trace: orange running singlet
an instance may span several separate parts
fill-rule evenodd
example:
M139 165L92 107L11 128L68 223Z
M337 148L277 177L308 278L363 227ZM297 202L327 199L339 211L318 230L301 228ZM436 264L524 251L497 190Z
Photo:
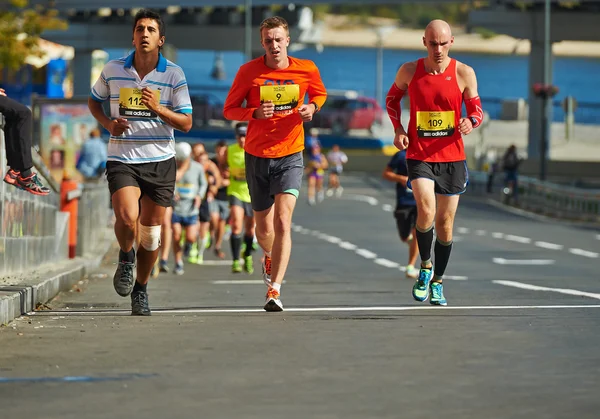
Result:
M463 97L457 81L456 60L452 59L444 73L432 75L426 72L423 59L418 59L415 73L409 85L408 90L410 101L410 117L408 133L409 145L406 158L430 162L452 162L465 160L464 146L461 134L458 129L462 109Z

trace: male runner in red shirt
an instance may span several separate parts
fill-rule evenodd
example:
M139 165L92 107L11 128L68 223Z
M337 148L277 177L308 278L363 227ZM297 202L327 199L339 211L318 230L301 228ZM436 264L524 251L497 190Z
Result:
M416 233L421 260L419 276L413 287L412 296L418 301L426 301L431 294L430 304L446 306L447 302L443 293L442 278L448 263L452 246L452 231L460 194L465 192L469 180L462 136L467 135L483 121L483 112L477 90L477 82L474 69L447 56L454 41L449 25L443 20L434 20L427 25L423 42L428 51L427 57L403 64L399 70L386 98L386 107L395 130L394 145L401 150L406 149L409 181L417 203L417 218ZM401 124L400 115L400 100L407 91L410 98L410 120L407 132ZM434 251L435 255L435 269L432 263L431 256L434 222L437 235ZM467 117L461 116L463 102L466 107Z

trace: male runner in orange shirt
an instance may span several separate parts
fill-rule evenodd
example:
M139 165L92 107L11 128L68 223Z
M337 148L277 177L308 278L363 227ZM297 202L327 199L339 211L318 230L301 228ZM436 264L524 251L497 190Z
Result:
M288 24L282 17L272 17L263 21L260 26L261 42L266 54L243 65L239 70L232 85L224 106L224 118L236 121L249 121L245 146L246 175L255 216L257 240L265 253L263 265L263 278L268 288L264 310L269 311L283 311L283 306L280 299L280 290L291 252L291 225L292 215L299 193L303 174L304 122L312 121L312 115L322 107L326 99L326 91L317 68L312 61L293 58L286 55L290 41ZM309 97L308 104L303 103L306 93ZM241 107L245 99L246 105Z

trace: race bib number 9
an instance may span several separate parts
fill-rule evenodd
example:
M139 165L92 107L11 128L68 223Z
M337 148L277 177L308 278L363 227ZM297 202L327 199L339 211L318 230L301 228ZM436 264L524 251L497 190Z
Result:
M416 115L417 119L417 135L421 138L432 138L453 136L455 129L455 111L417 111Z
M284 85L266 85L260 86L260 100L261 104L266 101L272 101L274 104L274 108L275 112L288 112L294 109L298 106L300 93L299 85L295 84L288 84Z
M121 88L119 91L119 116L142 118L155 118L157 117L156 113L148 109L142 102L142 89L138 88ZM153 92L159 102L160 100L160 91L154 90Z

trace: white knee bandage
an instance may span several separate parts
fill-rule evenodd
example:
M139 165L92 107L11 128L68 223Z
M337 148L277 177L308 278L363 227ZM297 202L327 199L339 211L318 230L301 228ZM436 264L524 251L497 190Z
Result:
M153 251L157 250L160 245L161 227L160 225L156 226L148 226L140 225L139 229L140 245L145 249L149 251Z

